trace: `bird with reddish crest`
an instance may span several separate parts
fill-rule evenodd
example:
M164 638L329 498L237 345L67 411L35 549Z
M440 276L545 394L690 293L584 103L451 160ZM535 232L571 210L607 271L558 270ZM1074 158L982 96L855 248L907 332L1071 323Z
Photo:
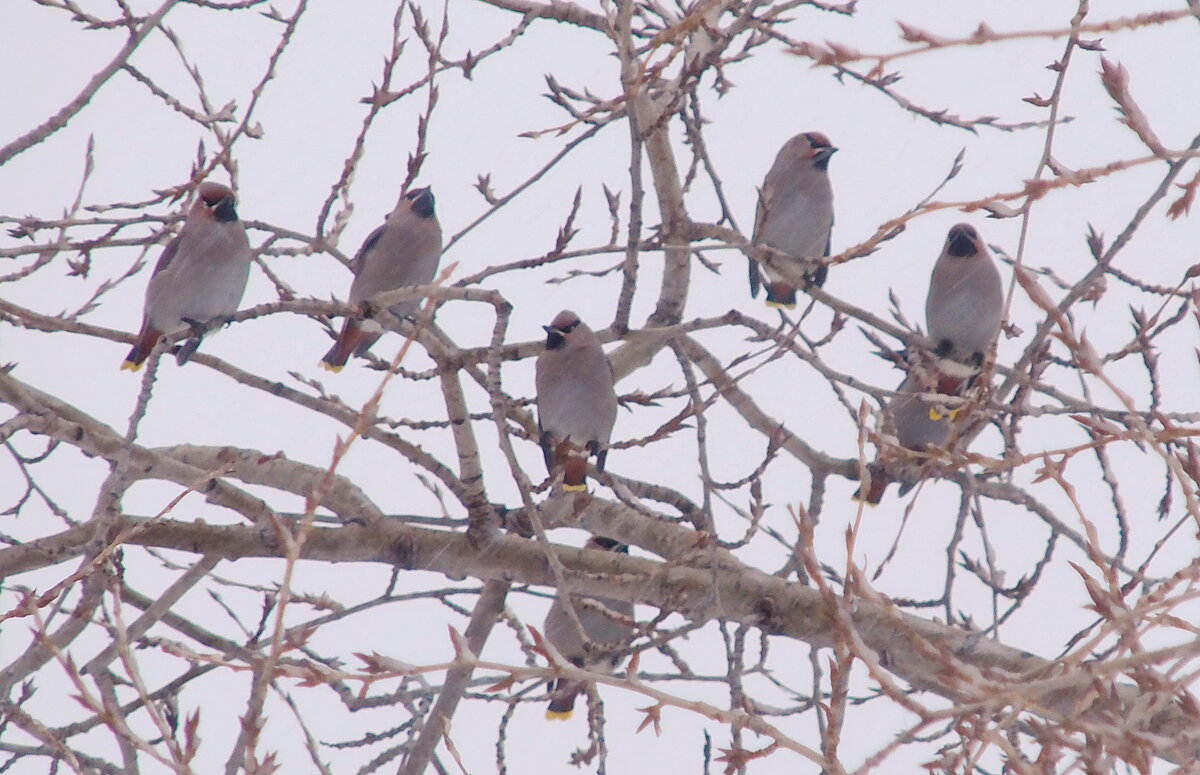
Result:
M147 287L142 328L135 344L120 368L137 372L162 336L191 329L191 336L182 343L176 353L177 362L182 365L188 361L213 323L236 312L247 283L253 255L242 223L238 218L233 190L221 184L207 181L198 186L197 196L178 235L171 240L161 255Z
M536 363L537 404L540 441L549 474L553 476L560 469L564 471L563 490L582 491L586 489L587 455L595 455L598 469L603 471L609 442L618 407L611 366L596 335L574 312L563 310L544 328L547 334L545 351L540 354Z
M818 260L829 255L834 218L832 189L827 168L831 157L837 150L823 133L808 132L794 136L784 144L767 174L759 194L752 243L756 246L767 246L785 254L787 262L795 264L804 274L806 287L823 285L829 268ZM766 304L771 307L791 309L796 305L796 286L751 259L749 269L751 296L755 297L766 273Z

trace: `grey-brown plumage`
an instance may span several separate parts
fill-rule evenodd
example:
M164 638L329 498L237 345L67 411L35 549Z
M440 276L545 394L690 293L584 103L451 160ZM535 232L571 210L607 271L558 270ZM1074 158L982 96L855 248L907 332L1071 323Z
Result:
M828 172L829 159L837 150L823 133L807 132L793 137L784 144L767 174L760 192L752 241L755 246L767 245L787 255L804 273L808 285L824 285L828 266L817 264L815 259L829 256L833 222L833 195ZM792 309L796 303L796 287L767 270L767 305ZM751 260L749 268L751 295L756 297L762 278L759 265Z
M213 321L236 313L248 280L252 255L244 227L237 215L233 191L222 184L206 181L197 188L197 196L179 233L163 251L147 286L143 324L137 341L122 365L122 369L138 371L161 337L192 328L192 337L182 343L176 354L177 363L186 364Z
M564 468L563 489L570 491L585 490L587 454L596 454L598 470L604 470L608 441L618 412L612 369L596 334L573 312L564 309L547 327L546 350L538 356L536 367L537 404L540 439L548 471L553 476L556 469Z
M543 628L544 637L564 657L576 666L596 672L610 672L619 661L610 655L611 650L626 647L632 640L634 607L632 602L608 598L571 596L572 606L591 645L590 650L581 638L579 630L566 612L561 599L556 597L547 614ZM584 682L556 679L551 694L551 700L546 713L546 719L568 719L572 714L576 697L585 687ZM589 549L628 553L628 546L607 538L593 536L583 548Z
M954 395L979 371L992 344L999 332L1003 310L1004 296L1000 275L988 249L973 226L962 222L951 228L932 273L926 308L927 324L930 336L936 344L935 353L938 357L938 392Z
M407 286L429 284L435 276L442 252L442 233L434 209L434 198L431 188L419 188L405 194L383 224L370 234L357 253L354 264L355 276L350 289L349 304L360 304L375 295ZM321 361L323 368L336 372L342 369L352 354L362 356L384 332L376 321L347 318L337 341ZM415 298L394 304L388 311L398 318L404 318L417 310L421 300Z
M899 395L892 398L885 408L884 431L894 431L900 447L919 452L940 450L946 446L958 413L956 409L948 409L937 402L932 385L927 388L916 373L909 373L898 389ZM886 464L879 460L869 466L871 477L870 485L864 496L860 491L855 496L872 505L879 503L889 483L895 478L905 481L899 494L904 495L917 481L922 464L918 459L907 460L893 460Z

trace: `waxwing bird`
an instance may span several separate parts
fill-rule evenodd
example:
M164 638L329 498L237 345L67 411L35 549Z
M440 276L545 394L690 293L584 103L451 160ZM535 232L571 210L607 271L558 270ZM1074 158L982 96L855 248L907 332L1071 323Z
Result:
M837 150L823 133L808 132L794 136L783 145L765 178L759 197L752 242L756 246L769 246L783 253L804 270L807 286L824 284L828 266L816 264L815 259L829 256L832 228L834 221L832 190L827 169L831 157ZM791 309L796 305L796 288L766 268L767 306ZM751 296L756 297L762 279L760 265L751 259L749 269Z
M585 491L587 454L596 454L598 470L603 471L609 442L617 411L613 372L597 336L574 312L563 310L546 327L546 350L539 355L536 364L537 405L540 440L549 474L553 476L556 468L564 469L563 489L567 491Z
M253 257L244 227L236 212L234 192L226 186L213 182L204 182L198 187L197 196L180 231L164 250L148 283L142 328L136 343L120 368L137 372L161 337L192 328L192 337L182 343L176 354L177 362L183 366L194 353L212 321L235 313L245 290Z
M375 295L407 286L429 284L435 276L442 253L442 232L435 214L433 193L430 187L413 190L402 196L395 208L386 218L384 223L368 236L356 255L354 265L355 277L350 288L349 303L360 304ZM320 362L323 368L336 373L343 368L352 354L362 357L384 332L378 322L347 317L337 341ZM399 302L389 308L390 314L402 319L416 311L421 300L414 298Z
M988 351L999 332L1003 312L1004 296L1000 275L987 247L974 227L964 222L951 228L933 270L926 305L927 324L930 336L936 344L935 354L938 358L938 392L954 396L980 370Z
M897 390L902 394L892 398L885 408L885 429L894 429L897 442L901 447L918 452L937 451L945 447L950 438L952 427L959 413L957 408L949 409L932 400L923 380L914 372L910 372ZM905 480L899 493L903 495L920 479L921 460L894 460L885 465L882 459L878 459L868 467L870 474L870 483L864 495L861 488L853 497L872 505L879 503L889 483L895 478Z
M634 606L632 602L600 597L583 597L572 595L571 603L590 644L585 644L577 627L565 610L561 597L556 597L547 614L543 628L545 638L564 657L576 666L595 672L610 672L620 662L610 651L625 647L631 642L634 630L633 620ZM554 681L550 702L545 715L547 719L565 720L571 718L576 698L585 689L585 683L561 678ZM593 537L584 545L586 549L628 553L628 546L604 537Z

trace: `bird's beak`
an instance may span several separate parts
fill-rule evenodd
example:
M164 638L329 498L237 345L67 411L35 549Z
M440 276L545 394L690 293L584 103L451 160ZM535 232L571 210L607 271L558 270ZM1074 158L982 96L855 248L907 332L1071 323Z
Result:
M816 149L813 154L813 159L818 162L827 162L831 156L840 149L836 147L829 146Z

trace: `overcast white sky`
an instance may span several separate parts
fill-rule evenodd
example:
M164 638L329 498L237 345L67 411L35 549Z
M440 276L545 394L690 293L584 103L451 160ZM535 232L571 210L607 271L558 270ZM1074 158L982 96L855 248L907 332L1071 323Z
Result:
M704 91L708 144L741 229L751 228L756 189L782 141L800 131L823 130L841 150L830 165L836 199L835 252L856 243L930 193L965 147L965 169L939 197L965 200L1016 189L1035 171L1044 132L966 132L908 115L872 88L836 82L831 73L769 45L726 72L736 87L722 98ZM237 143L241 216L309 233L351 147L389 47L394 3L313 2L255 115L264 136ZM507 192L558 152L563 137L518 138L567 119L547 98L543 75L606 98L619 93L618 64L600 35L545 21L535 23L517 45L480 65L469 82L454 72L442 78L420 185L432 185L446 237L458 232L488 207L473 187L478 174L489 174L497 192ZM63 130L0 168L0 215L57 217L75 197L88 137L95 141L95 168L84 202L139 201L186 179L204 131L120 73ZM325 465L341 426L240 389L210 369L166 361L139 440L146 445L227 444ZM574 153L523 197L464 238L442 260L460 262L456 276L550 250L577 186L584 191L576 247L604 243L610 229L601 185L628 195L628 132L619 122ZM0 145L23 133L63 105L123 45L123 32L83 32L61 11L8 0L0 6L0 81L9 86L0 120ZM1021 100L1051 91L1061 39L1004 43L901 60L899 90L920 105L1014 122L1042 120L1047 112ZM784 30L797 39L839 41L872 53L900 49L895 18L947 35L968 34L981 20L1000 31L1066 27L1076 4L1059 0L1007 3L864 2L852 19L798 7ZM16 362L19 379L56 394L123 432L141 381L117 370L126 346L66 334L48 335L0 325L0 363ZM1105 55L1128 66L1135 95L1167 147L1184 148L1200 128L1200 24L1184 22L1104 37ZM876 254L834 269L825 289L884 316L894 291L910 321L922 324L928 274L948 226L967 219L991 242L1015 255L1020 224L949 211L919 219ZM1092 264L1083 236L1089 223L1112 238L1162 177L1156 164L1040 202L1031 221L1026 261L1073 281ZM241 115L275 45L279 25L253 12L219 13L183 5L166 16L218 106L234 100ZM374 390L380 374L353 363L336 378L317 371L328 341L310 320L283 314L228 328L205 341L203 350L290 385L289 370L317 379L356 407ZM830 455L853 456L857 447L853 421L814 370L796 361L775 363L744 383L764 408ZM1059 128L1056 158L1078 169L1145 154L1099 84L1099 54L1077 51L1061 106L1075 120ZM373 129L352 190L354 212L339 247L349 255L394 205L424 96L388 107ZM875 585L889 596L923 598L939 594L959 490L943 483L925 488L897 558ZM611 320L619 284L610 278L544 284L565 271L563 265L499 277L494 285L515 303L512 338L534 340L555 312L569 306L600 328ZM701 725L669 711L663 737L630 734L646 701L605 691L612 740L610 772L699 770ZM442 660L449 652L441 610L429 605L427 629L401 605L320 634L417 664ZM1168 222L1159 206L1117 264L1149 282L1172 286L1199 257L1196 218ZM99 251L88 280L67 277L64 261L0 292L17 303L48 314L78 308L104 279L120 277L141 255L133 249ZM440 506L397 459L361 443L342 468L387 512L438 514ZM512 772L556 771L584 738L583 722L545 728L538 709L520 709L508 736ZM744 258L733 251L713 251L720 275L695 267L685 318L713 315L733 308L776 319L747 295ZM1005 642L1051 658L1088 618L1043 592L1028 615L1002 630ZM1001 564L1018 577L1040 557L1046 529L1023 510L988 507L989 535ZM488 46L515 24L517 16L466 0L451 0L447 49L454 57ZM681 442L677 459L646 448L609 456L611 470L698 493L691 441ZM379 592L391 569L310 564L301 567L296 588L349 601ZM304 295L345 298L350 274L327 255L270 259L270 266ZM60 503L84 519L107 467L69 452L47 464ZM472 773L491 771L498 704L470 703L455 718L455 739ZM332 742L390 726L386 710L348 716L329 692L308 689L301 706L322 716L317 733ZM717 479L736 479L763 446L734 443L742 421L720 406L710 416L710 436L732 440L711 450ZM1127 290L1111 281L1109 295L1080 322L1103 352L1129 337ZM845 336L828 363L873 384L892 388L900 379L859 335ZM794 465L777 467L765 483L771 526L793 537L785 505L807 499L808 472ZM86 322L133 331L139 326L146 270L108 295ZM158 33L134 55L132 62L175 95L194 95L177 56ZM906 502L892 494L868 519L856 559L872 570L890 546ZM818 541L831 566L842 567L851 481L832 483ZM433 419L445 412L435 384L394 383L382 406L386 415ZM1113 453L1119 465L1145 470L1152 487L1126 493L1130 513L1152 522L1162 480L1152 460L1130 447ZM486 343L492 327L476 305L448 304L437 320L463 344ZM260 750L282 749L290 771L307 771L285 710L276 705ZM1194 360L1163 372L1167 409L1194 410L1198 384ZM204 720L205 762L222 765L236 722L210 707ZM683 384L666 353L617 387L623 392ZM1000 362L1017 359L1041 317L1019 294L1009 317L1027 336L999 343ZM885 743L895 723L883 713L855 727L846 745L867 754ZM1080 439L1066 419L1042 422L1021 440L1025 452ZM620 413L615 439L642 436L675 412L669 407ZM155 514L177 491L170 486L140 485L124 501L130 513ZM635 325L653 308L661 256L645 254ZM229 577L267 583L279 575L278 562L241 562L220 568ZM425 72L425 52L414 38L399 63L394 85L405 85ZM150 560L133 565L142 589L162 588L175 575ZM534 364L526 360L506 367L508 389L531 396ZM807 648L775 639L775 665L807 669ZM244 702L245 678L226 674L207 681L205 690ZM0 509L23 490L16 467L0 459ZM760 540L741 556L771 571L780 566L778 546ZM697 220L716 219L715 201L699 185L687 204ZM270 283L255 270L242 306L275 300ZM727 362L747 346L724 332L705 340ZM1134 12L1129 3L1092 2L1090 21ZM723 658L711 636L693 666L719 672ZM190 602L197 618L227 626L220 611L200 594ZM1166 568L1195 553L1195 541L1183 537L1160 561ZM516 503L516 488L499 474L488 481L492 498ZM777 754L761 771L813 771L809 764ZM0 531L21 538L45 533L26 516ZM1166 340L1189 353L1196 325L1184 323ZM178 516L221 519L193 495ZM963 585L964 606L987 616L982 590ZM449 437L429 432L419 442L449 460ZM512 605L537 625L545 602L521 598ZM577 261L570 268L598 271L620 260L609 254ZM1039 485L1037 496L1066 513L1067 502L1053 485ZM19 579L42 589L62 576L60 567ZM520 661L509 637L496 637L493 657ZM1077 601L1080 584L1064 564L1056 581ZM528 442L518 450L532 473L540 473L540 452ZM994 429L976 440L975 451L1000 451ZM690 685L685 691L721 704L727 693ZM1137 390L1137 367L1129 362L1112 370ZM805 330L824 332L830 315L818 309ZM401 585L443 585L445 581L409 573ZM0 660L8 662L22 643L0 639ZM719 527L736 537L741 523L727 513ZM1094 463L1081 459L1071 472L1086 481ZM389 356L401 340L392 335L377 348ZM112 3L91 2L88 10L111 16ZM1086 493L1103 514L1108 493ZM792 729L815 741L812 721ZM442 5L423 3L436 26ZM707 724L720 746L728 731ZM1133 537L1151 543L1159 534L1149 529ZM1182 7L1162 0L1135 9ZM486 396L474 390L472 405L486 408ZM19 243L0 233L0 248Z

